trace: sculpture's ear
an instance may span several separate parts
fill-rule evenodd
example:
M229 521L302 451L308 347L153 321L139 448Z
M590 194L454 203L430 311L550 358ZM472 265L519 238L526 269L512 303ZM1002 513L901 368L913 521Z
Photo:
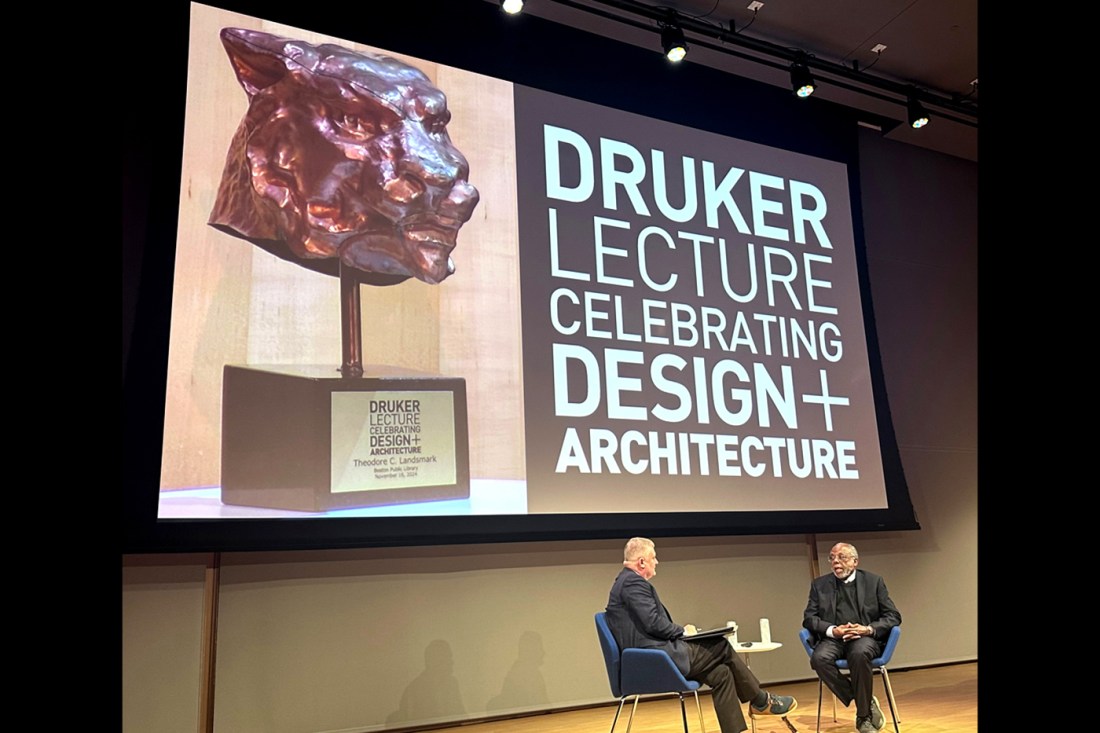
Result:
M250 97L282 79L288 72L287 63L289 59L282 51L280 42L284 40L268 34L236 28L223 28L220 34L221 39L239 82Z

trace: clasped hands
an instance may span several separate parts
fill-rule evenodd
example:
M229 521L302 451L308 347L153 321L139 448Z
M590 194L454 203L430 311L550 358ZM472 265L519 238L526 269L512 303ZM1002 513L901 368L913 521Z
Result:
M849 623L835 626L834 631L834 637L842 639L844 641L850 641L863 636L869 636L873 635L873 629L869 626L853 623Z

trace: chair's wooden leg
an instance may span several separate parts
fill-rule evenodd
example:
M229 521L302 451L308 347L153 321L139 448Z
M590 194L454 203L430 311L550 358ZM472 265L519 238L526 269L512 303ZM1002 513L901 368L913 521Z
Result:
M900 733L900 717L898 708L894 696L886 667L881 667L880 669L883 679L884 686L887 693L887 697L891 712L894 721L895 733Z
M699 718L700 726L702 733L706 733L705 725L698 694L697 689L692 692L694 693L695 701Z

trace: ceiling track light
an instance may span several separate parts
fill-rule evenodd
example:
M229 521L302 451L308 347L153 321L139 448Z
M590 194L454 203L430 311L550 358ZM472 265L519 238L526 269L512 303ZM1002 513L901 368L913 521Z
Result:
M907 110L908 124L914 129L920 129L929 123L930 117L928 113L917 97L915 93L911 93L907 99Z
M500 0L501 8L506 12L513 15L521 12L524 6L524 0Z
M683 31L678 23L676 13L672 10L665 21L660 23L662 48L667 58L673 62L679 62L686 56L688 48Z
M790 69L791 87L795 94L800 98L806 98L812 95L816 89L816 83L809 69L804 60L799 59L792 63Z
M809 59L810 55L792 46L769 42L744 33L759 13L751 8L753 19L739 29L682 15L660 5L657 0L555 0L555 4L564 4L579 11L653 33L655 24L664 42L664 28L673 19L682 32L690 32L693 38L691 51L697 46L709 51L759 63L781 72L801 55ZM908 85L867 72L885 53L874 53L875 61L867 65L839 63L813 57L814 72L828 76L829 89L842 89L865 98L896 104L904 104ZM937 117L975 128L979 127L976 91L972 98L957 99L931 89L923 89L919 95L925 104L937 108ZM622 10L622 14L611 14L603 9L606 5ZM753 6L764 4L754 1Z

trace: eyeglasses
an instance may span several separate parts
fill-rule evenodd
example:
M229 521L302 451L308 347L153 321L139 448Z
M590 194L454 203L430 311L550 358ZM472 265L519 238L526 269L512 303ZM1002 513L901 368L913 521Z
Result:
M840 561L846 563L852 560L855 556L847 554L830 554L828 557L829 561L831 562L839 560Z

